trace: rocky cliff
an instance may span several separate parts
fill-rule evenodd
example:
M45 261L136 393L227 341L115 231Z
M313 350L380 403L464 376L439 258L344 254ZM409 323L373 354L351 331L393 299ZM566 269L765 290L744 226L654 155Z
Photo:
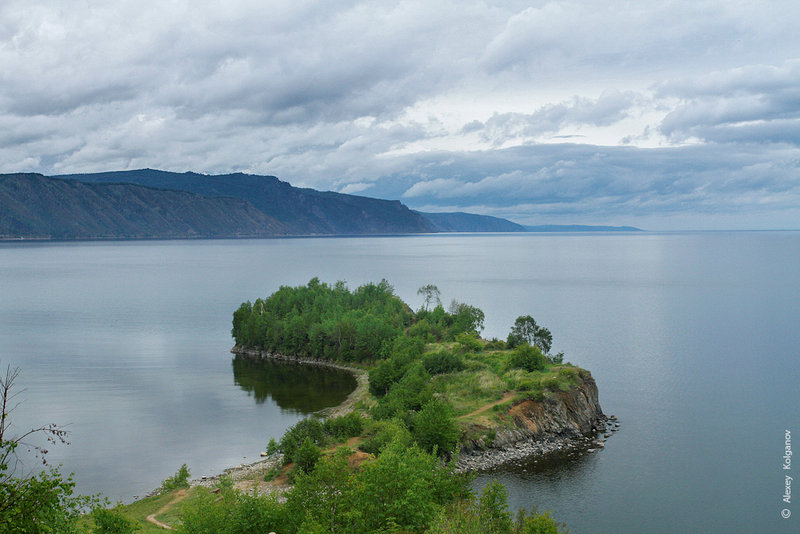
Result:
M605 439L620 426L614 416L606 417L600 408L596 383L588 372L582 371L580 383L568 391L548 392L541 400L525 399L515 402L501 417L502 425L481 429L482 437L468 441L462 445L458 468L465 471L487 469L500 464L534 455L558 451L584 443L592 450L603 446ZM597 435L604 432L602 438Z

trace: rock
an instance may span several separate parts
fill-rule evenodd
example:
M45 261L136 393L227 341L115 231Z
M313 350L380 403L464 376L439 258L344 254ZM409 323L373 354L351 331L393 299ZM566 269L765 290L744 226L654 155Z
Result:
M260 455L260 457L266 457L268 456L267 452L261 452Z

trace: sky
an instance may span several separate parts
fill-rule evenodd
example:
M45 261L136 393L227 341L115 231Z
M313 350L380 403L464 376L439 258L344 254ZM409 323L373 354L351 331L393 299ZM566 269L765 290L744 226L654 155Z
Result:
M793 1L457 1L181 1L3 0L0 4L0 172L39 172L50 175L146 168L214 174L236 172L273 175L294 185L397 200L422 211L463 211L504 217L523 224L577 224L632 225L652 230L800 229L800 3Z

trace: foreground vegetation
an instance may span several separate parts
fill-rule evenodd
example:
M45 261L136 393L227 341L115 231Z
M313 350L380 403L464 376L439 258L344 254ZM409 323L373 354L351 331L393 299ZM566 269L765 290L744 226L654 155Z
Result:
M261 477L281 491L244 491L223 477L216 492L204 487L186 488L189 472L185 465L163 484L160 494L110 511L96 498L72 498L70 481L55 471L40 475L64 485L49 486L52 500L40 502L42 512L26 525L0 507L0 532L163 532L163 525L189 534L426 532L435 533L556 533L565 531L547 513L523 512L513 519L506 503L505 488L491 483L480 496L471 495L469 476L453 473L459 444L469 439L490 443L499 428L514 425L506 416L506 408L521 398L541 399L578 384L584 371L562 362L563 354L551 355L552 335L529 316L518 317L506 340L481 340L484 316L478 308L453 301L445 311L436 286L419 288L425 304L415 312L397 297L386 280L350 291L342 282L330 286L313 279L305 286L281 289L268 298L244 303L234 314L232 332L237 344L282 355L345 362L369 372L369 394L350 414L326 419L306 418L288 430L280 440L271 439L266 451L283 462ZM9 476L0 480L0 491L7 491L19 479ZM95 509L90 515L78 517L87 506ZM51 517L58 516L60 522L53 531ZM0 444L13 455L9 440Z

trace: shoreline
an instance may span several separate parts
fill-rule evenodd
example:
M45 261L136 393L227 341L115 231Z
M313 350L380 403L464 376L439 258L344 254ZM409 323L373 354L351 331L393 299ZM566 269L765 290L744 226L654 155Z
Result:
M519 430L506 431L507 436L499 447L490 447L483 449L467 449L462 447L455 471L460 473L486 471L521 460L583 449L587 454L602 450L607 439L621 427L615 415L607 416L601 413L593 422L591 431L583 434L570 434L539 436ZM356 378L357 386L340 405L320 410L315 413L328 417L337 417L353 411L355 404L368 398L368 374L365 370L333 362L311 358L294 357L264 350L236 345L231 349L231 353L255 359L279 361L334 368L351 372ZM224 470L222 474L207 478L206 480L217 480L223 475L243 477L252 472L258 470L257 466L275 461L270 457L248 464L244 464ZM266 467L260 468L266 471L273 467L273 463Z
M337 417L345 415L353 411L356 404L368 397L368 373L362 369L316 359L291 357L284 355L236 345L229 351L235 355L258 359L265 359L310 365L328 367L351 372L356 380L356 386L344 401L337 405L321 409L313 413L326 417ZM273 468L282 464L283 456L280 452L252 462L244 463L223 469L221 473L204 476L189 481L190 487L200 486L211 487L217 484L222 477L229 477L234 483L249 478L254 475L265 474ZM158 488L145 495L145 497L157 494Z

